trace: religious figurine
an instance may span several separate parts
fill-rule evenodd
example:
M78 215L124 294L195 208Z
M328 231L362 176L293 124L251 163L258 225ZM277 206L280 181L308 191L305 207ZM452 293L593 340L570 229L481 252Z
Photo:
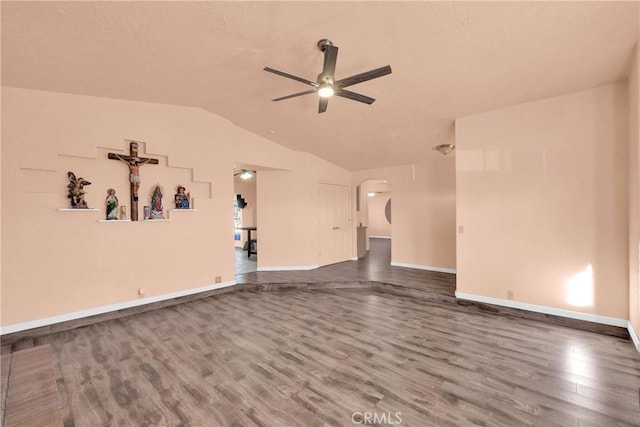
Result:
M153 190L151 201L151 212L150 219L164 219L162 199L163 197L162 191L160 185L156 185Z
M151 209L149 205L145 205L143 209L144 213L144 220L146 220L150 219L151 213Z
M180 185L177 188L177 192L174 197L175 203L175 207L178 209L189 209L190 199L190 193L185 193L186 190L184 186Z
M130 155L123 155L115 153L108 153L108 158L121 161L125 163L128 166L130 173L129 177L131 190L131 221L138 221L138 207L137 203L139 198L138 193L141 181L140 176L140 166L147 164L158 164L158 159L145 158L139 157L138 152L139 146L137 142L130 142Z
M87 203L84 199L85 192L83 187L92 183L88 181L81 177L77 179L74 172L68 171L68 177L70 182L67 187L68 189L68 193L67 197L70 199L70 203L72 208L84 209L88 209Z
M115 194L115 190L111 188L107 190L108 195L105 200L106 206L106 220L118 220L118 199Z

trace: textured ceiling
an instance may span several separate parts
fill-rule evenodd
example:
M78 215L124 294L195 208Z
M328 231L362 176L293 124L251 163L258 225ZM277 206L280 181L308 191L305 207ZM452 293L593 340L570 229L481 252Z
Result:
M626 78L631 51L638 38L638 2L165 2L2 2L2 84L9 86L200 107L224 117L242 127L295 150L307 151L351 170L414 163L438 155L431 148L441 143L453 143L455 118L618 81ZM377 99L371 106L342 98L331 98L327 113L318 114L316 94L273 103L270 99L309 89L303 84L262 71L265 65L315 81L324 60L315 42L329 37L339 49L336 77L341 78L389 64L393 74L349 88Z

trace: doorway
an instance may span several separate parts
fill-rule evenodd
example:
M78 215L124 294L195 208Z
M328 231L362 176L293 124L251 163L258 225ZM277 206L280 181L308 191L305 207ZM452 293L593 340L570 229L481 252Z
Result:
M363 242L359 242L358 255L360 259L364 248L359 246L366 245L366 253L370 252L372 242L378 242L377 247L385 247L390 249L382 251L389 256L388 262L392 262L390 252L392 233L392 209L391 186L386 179L370 179L362 182L357 188L356 192L358 199L356 207L357 212L358 232L364 236Z
M243 274L257 271L258 244L257 227L257 174L255 170L243 169L234 170L234 232L235 254L235 270L236 274Z

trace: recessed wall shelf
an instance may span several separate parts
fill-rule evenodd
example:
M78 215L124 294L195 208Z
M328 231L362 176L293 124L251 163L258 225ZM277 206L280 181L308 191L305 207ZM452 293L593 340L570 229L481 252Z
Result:
M103 220L98 220L99 223L109 223L126 222L131 222L131 220L130 219L122 220L107 220L101 219Z
M198 209L185 209L171 208L173 209L168 209L168 211L173 212L173 211L186 212L191 212L198 211Z
M171 219L169 218L165 218L163 219L151 219L139 221L137 222L143 222L147 223L154 222L162 222L171 221Z
M100 209L96 208L59 208L56 210L64 212L85 212L90 211L94 212L96 211L100 211Z

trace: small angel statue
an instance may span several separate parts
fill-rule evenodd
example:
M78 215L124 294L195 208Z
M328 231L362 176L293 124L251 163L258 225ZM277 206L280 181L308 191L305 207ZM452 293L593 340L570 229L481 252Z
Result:
M68 193L67 197L70 199L71 207L79 209L88 209L87 203L84 199L85 192L83 187L92 183L88 181L81 177L76 179L76 175L72 172L68 170L68 177L70 182L67 187L68 189Z

